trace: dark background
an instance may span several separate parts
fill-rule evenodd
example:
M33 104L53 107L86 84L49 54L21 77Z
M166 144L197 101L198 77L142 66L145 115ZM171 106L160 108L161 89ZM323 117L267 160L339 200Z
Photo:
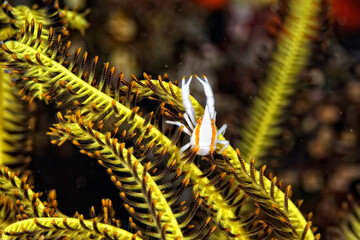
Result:
M71 31L70 37L74 44L86 49L91 57L99 56L99 63L108 61L129 79L131 73L141 78L144 71L154 77L167 73L171 80L180 80L183 75L205 74L210 81L215 93L218 127L227 122L228 128L225 136L233 146L241 148L240 128L244 126L248 118L248 111L261 85L266 79L266 73L275 41L269 34L274 8L268 1L255 1L235 0L231 1L179 0L103 0L93 1L79 0L60 3L72 7L72 3L77 2L80 12L91 9L87 16L90 26L84 35L75 30ZM276 140L278 144L270 150L268 155L261 160L278 178L283 179L285 185L292 185L294 200L305 199L301 210L305 213L314 212L313 224L318 227L324 240L336 230L346 198L350 193L356 196L360 174L359 136L360 130L360 96L359 31L357 19L347 19L348 13L341 10L347 4L354 4L349 0L337 6L329 19L321 19L324 23L319 43L314 45L313 55L304 71L299 74L295 92L284 112L282 124L283 130ZM60 211L71 215L78 211L86 215L93 204L99 209L101 198L112 198L115 208L120 209L122 203L106 172L94 161L74 151L72 145L66 144L60 148L51 145L45 133L54 121L55 111L53 105L38 104L36 131L33 161L30 166L33 172L36 190L47 192L54 187L57 191ZM201 103L206 102L200 84L192 84L192 92ZM350 9L360 16L360 6L356 2ZM126 213L117 210L118 217L126 219Z

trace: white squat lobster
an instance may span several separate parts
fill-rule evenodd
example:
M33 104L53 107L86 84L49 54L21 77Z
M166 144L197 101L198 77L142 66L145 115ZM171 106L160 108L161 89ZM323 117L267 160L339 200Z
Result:
M184 145L180 150L180 154L190 147L195 151L197 155L204 156L209 154L213 154L216 149L217 144L224 146L217 152L221 153L230 143L226 140L219 140L218 136L225 133L227 126L225 123L217 132L215 124L216 113L215 108L215 102L213 92L209 82L207 78L203 75L204 81L195 75L202 85L206 96L206 104L203 116L196 119L195 111L193 106L190 100L190 84L192 80L192 76L191 75L187 83L185 81L185 77L182 78L182 101L186 112L184 115L187 125L190 127L191 131L185 127L183 123L176 121L166 121L166 123L176 125L180 127L183 127L183 131L190 136L190 142Z

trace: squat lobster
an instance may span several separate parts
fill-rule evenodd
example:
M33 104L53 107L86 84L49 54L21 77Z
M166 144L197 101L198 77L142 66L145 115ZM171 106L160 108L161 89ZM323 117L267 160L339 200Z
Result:
M182 101L186 112L184 115L185 120L191 131L182 123L177 121L166 121L166 123L176 125L183 128L183 130L186 134L190 136L190 142L181 147L180 152L181 154L190 147L195 151L197 155L204 156L209 154L213 154L216 149L217 143L224 146L217 152L221 153L230 143L226 140L219 140L218 136L225 133L227 126L225 123L217 132L215 124L216 113L215 108L215 102L213 92L209 82L207 78L203 75L204 81L195 75L202 85L206 96L206 104L203 116L196 119L195 111L193 106L189 98L190 94L190 84L192 80L192 76L191 75L187 83L185 81L185 77L182 78Z

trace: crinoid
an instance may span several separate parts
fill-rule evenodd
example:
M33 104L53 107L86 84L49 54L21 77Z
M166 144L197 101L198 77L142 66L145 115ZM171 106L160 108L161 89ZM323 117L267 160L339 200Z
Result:
M19 143L24 143L24 126L17 123L27 120L26 107L12 107L8 101L21 104L35 102L55 103L49 106L58 108L57 119L48 132L52 144L60 146L67 141L104 168L114 186L118 189L124 208L130 216L127 222L128 228L122 227L119 220L115 218L111 200L102 200L102 212L97 216L93 207L90 212L90 219L85 219L84 215L77 213L72 217L63 214L58 208L54 192L50 192L47 201L41 200L41 194L33 192L25 176L21 179L6 167L2 167L0 173L0 206L2 238L7 239L210 239L236 239L240 240L276 238L309 240L321 238L311 223L312 213L304 217L299 208L291 199L292 191L290 186L285 187L274 175L265 173L266 165L257 169L255 159L244 161L238 149L234 149L224 137L226 125L217 130L215 121L216 115L213 93L207 78L198 78L206 95L205 109L190 95L189 88L190 81L183 80L182 87L178 87L178 81L171 82L167 75L154 78L147 74L141 79L133 75L128 79L122 74L117 75L110 63L98 64L99 56L89 60L88 53L80 48L73 51L71 43L67 38L70 33L66 26L84 29L87 25L82 17L66 20L72 15L60 8L55 0L32 9L25 7L13 7L6 1L2 1L2 21L6 27L0 30L0 36L4 36L2 30L10 33L0 41L1 52L0 59L6 74L1 75L0 101L0 124L1 130L0 139L0 154L5 165L12 161L18 163L27 152L20 151L24 145L17 145L10 151L7 147L17 138ZM292 44L289 59L298 55ZM300 13L311 19L315 12L307 13L304 9ZM289 84L279 83L284 95L288 93L284 88ZM303 34L295 34L298 42ZM294 72L290 66L283 71ZM188 144L186 134L191 136ZM314 1L304 1L309 5Z

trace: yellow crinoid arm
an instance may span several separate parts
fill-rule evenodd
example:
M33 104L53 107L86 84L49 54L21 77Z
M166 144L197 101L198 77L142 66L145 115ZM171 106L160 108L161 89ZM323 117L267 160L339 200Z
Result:
M256 170L255 165L255 160L252 160L250 164L244 161L241 156L239 150L235 150L230 144L226 149L226 161L217 166L223 169L226 173L233 172L227 176L233 176L236 180L242 190L257 203L260 208L271 217L278 220L283 223L282 227L277 229L280 235L285 234L287 239L302 239L311 240L320 238L319 234L314 235L310 228L312 223L304 217L296 205L290 200L291 190L289 185L284 192L276 185L277 181L276 177L269 179L264 174L266 166L263 166L260 170ZM222 224L228 226L232 231L240 225L232 222L229 214L234 214L231 210L231 205L227 205L226 201L221 198L215 197L214 193L217 193L215 186L209 184L209 179L205 178L199 178L202 174L201 170L194 164L187 164L183 163L183 168L190 172L191 176L199 183L196 186L204 196L209 196L209 201L218 212L218 216L221 217ZM181 97L181 89L170 82L163 81L161 77L157 80L148 79L139 83L143 85L140 89L139 97L148 97L155 96L183 111L185 110L182 104ZM201 116L204 111L203 107L190 95L190 99L196 112L196 116ZM225 140L224 136L220 135L219 140ZM223 162L219 158L218 162ZM145 78L149 77L145 74Z
M295 92L298 79L298 75L305 67L311 53L311 43L316 37L320 27L319 15L323 8L321 0L304 0L300 1L294 0L288 1L288 13L284 23L284 30L279 34L267 75L268 77L261 87L259 92L259 96L255 99L252 107L249 112L249 120L242 129L241 134L242 141L239 144L245 160L248 161L253 158L259 159L265 155L271 147L275 145L275 138L281 131L279 124L284 118L284 113L285 107L289 105L291 95Z
M57 211L56 204L49 202L44 204L40 199L41 193L33 192L31 187L27 182L27 176L20 178L6 167L0 165L0 196L1 200L0 207L0 213L1 219L0 225L2 229L2 234L1 239L48 239L59 238L84 239L102 239L106 238L119 239L139 239L136 234L131 233L116 226L102 222L95 217L90 220L85 220L83 216L73 217L67 217Z
M151 115L143 116L138 113L139 107L130 107L130 98L135 97L140 99L147 96L156 97L165 104L169 104L182 111L183 107L180 99L181 89L168 82L157 80L147 79L143 81L135 80L130 83L125 83L120 79L124 86L117 89L112 89L106 76L112 76L114 69L108 69L109 63L104 64L102 76L98 80L94 77L97 59L93 60L90 73L84 71L87 53L78 59L80 51L76 52L72 59L80 60L80 63L67 57L68 44L60 44L65 47L60 50L56 48L38 48L37 41L28 41L29 37L26 31L16 40L8 40L1 45L5 52L3 56L4 66L8 68L8 72L17 71L24 71L23 77L13 81L25 89L29 97L55 101L59 106L63 105L80 110L78 116L70 117L70 125L58 129L59 136L67 133L74 144L86 151L89 156L100 159L109 157L109 162L114 161L113 153L126 153L128 162L137 170L146 168L137 168L143 157L133 158L129 148L119 148L118 142L112 138L112 134L107 135L100 130L96 133L91 122L104 121L115 118L117 127L121 126L131 133L136 130L141 132L140 136L144 139L152 141L157 149L162 150L171 156L167 164L173 163L186 173L185 182L197 183L192 186L196 199L201 198L200 202L205 202L209 209L216 218L210 220L221 230L230 234L236 239L249 239L250 235L263 234L261 226L259 231L249 232L242 227L249 226L249 222L243 219L237 210L245 193L253 199L259 207L275 220L281 222L281 227L275 228L280 235L284 235L290 239L314 239L314 234L309 229L312 223L304 218L299 210L289 199L291 194L289 189L283 192L275 184L277 178L269 179L264 176L264 167L259 172L255 169L254 164L246 164L230 145L226 150L228 156L217 157L219 173L213 176L205 172L193 163L186 164L184 159L180 157L178 146L161 132L157 125L151 123ZM181 225L176 218L176 213L168 208L161 209L169 214L151 216L154 220L160 218L160 229L173 229L173 232L163 232L171 236L179 236ZM157 184L142 171L142 182L151 184L151 193L160 193L152 197L166 198L160 189L155 191ZM197 115L202 115L204 110L196 100L190 97ZM166 227L166 221L161 216L175 216L168 219L169 223L173 224L172 228ZM222 187L232 182L235 186L228 191ZM89 152L84 145L96 143ZM106 152L102 152L100 145L106 145ZM261 225L265 223L262 219L256 221ZM141 142L142 138L138 137L135 143ZM85 137L89 138L84 142L79 141ZM255 218L258 214L257 209L253 214ZM166 205L164 200L158 207ZM121 182L117 183L115 176L115 183L122 187ZM121 172L123 167L115 167ZM82 135L83 131L87 131L86 135ZM57 40L51 45L56 46ZM83 127L82 122L88 124ZM74 139L77 135L81 139ZM75 119L82 120L76 123ZM129 211L133 212L130 206Z
M65 217L52 217L32 218L15 222L4 229L2 239L5 240L10 240L19 239L20 235L24 239L49 239L60 238L80 240L87 239L108 239L131 240L138 240L143 239L132 233L109 224L99 223L96 219L90 220L84 220L83 215L78 218Z
M136 129L146 133L146 138L152 140L158 148L171 155L173 160L177 163L183 164L179 152L179 148L155 126L150 124L151 118L140 116L137 112L138 108L131 109L127 105L127 96L122 96L122 89L112 90L104 76L109 76L114 72L114 68L108 69L109 63L104 64L103 77L95 81L94 72L90 72L85 78L84 75L83 66L86 60L87 53L84 54L82 58L79 55L80 51L76 52L72 59L79 57L80 64L73 62L75 60L65 61L66 56L61 52L48 48L38 48L36 41L29 41L29 35L24 30L24 34L16 40L8 40L1 46L5 51L4 59L7 63L5 67L9 68L7 72L12 72L14 67L24 70L25 74L18 80L14 82L26 90L25 92L29 98L37 98L47 100L55 100L59 106L66 105L79 109L82 113L86 113L83 121L102 119L104 121L113 117L119 118L116 126L130 124L131 128L127 130L131 132ZM230 232L235 238L244 240L249 239L249 235L243 228L243 224L238 223L234 224L232 220L237 218L236 209L238 208L235 203L230 203L224 200L221 191L211 184L211 182L195 164L191 164L191 169L190 176L192 182L201 182L196 186L195 193L200 192L201 201L206 201L207 206L212 206L212 211L218 211L217 217L214 220L219 229L223 229ZM137 84L134 82L126 86L125 94L128 95L135 91L142 92L142 87L133 87ZM179 236L175 230L180 229L174 224L170 227L175 231L169 235ZM97 58L94 58L91 70L95 69ZM55 42L52 46L55 46L57 40L54 36ZM61 45L68 47L67 43ZM154 207L161 206L160 204Z
M29 152L31 149L30 130L29 132L30 124L30 118L29 103L17 97L17 88L11 88L11 78L12 77L0 70L0 164L16 168L20 167L29 160Z

